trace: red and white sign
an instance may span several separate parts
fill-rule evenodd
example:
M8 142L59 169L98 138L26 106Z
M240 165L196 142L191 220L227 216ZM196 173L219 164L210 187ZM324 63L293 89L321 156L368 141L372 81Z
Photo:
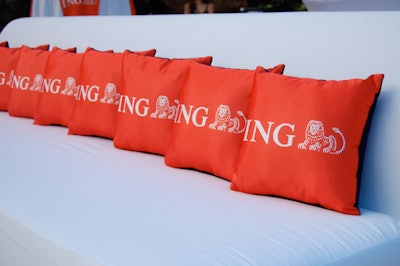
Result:
M66 16L89 15L135 15L136 13L134 4L133 0L31 0L31 4L30 13L31 16Z

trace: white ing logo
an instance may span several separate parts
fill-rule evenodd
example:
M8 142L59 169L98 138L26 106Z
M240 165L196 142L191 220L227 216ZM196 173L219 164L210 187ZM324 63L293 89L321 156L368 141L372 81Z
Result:
M342 147L338 150L337 143L337 139L333 135L325 136L324 127L321 121L314 120L310 120L306 128L305 133L305 139L303 143L298 144L298 148L301 149L315 151L321 151L321 147L323 153L338 154L342 153L345 148L346 144L345 138L339 128L334 127L331 129L341 137L343 142Z
M10 86L10 88L17 89L24 91L28 90L28 89L40 91L40 87L43 80L42 81L42 76L39 74L36 75L34 79L34 84L33 82L32 87L29 87L30 83L30 77L26 76L19 76L15 75L15 73L13 69L10 73L9 80L6 84Z
M230 106L220 104L218 108L215 115L215 119L214 122L209 125L209 128L212 129L222 131L227 131L233 133L241 133L244 131L245 127L244 125L242 129L240 127L240 122L238 118L236 117L232 118L231 115ZM237 110L237 114L243 119L243 125L247 124L246 123L246 118L243 113L244 112L238 111Z
M77 95L78 90L76 86L76 82L74 77L68 77L66 80L64 89L61 92L61 94L69 96L73 96L76 97Z
M289 148L293 146L294 139L296 138L295 131L295 124L285 123L277 124L271 121L266 122L266 126L259 120L248 119L247 121L246 128L243 139L244 142L257 142L260 135L265 144L269 145L273 143L278 146L284 148ZM338 149L338 142L334 135L325 136L324 128L321 121L314 120L310 120L305 130L305 137L304 141L298 144L297 148L301 150L318 151L328 154L339 154L343 152L346 146L346 141L344 136L340 129L335 127L331 129L342 138L342 146Z
M104 95L103 98L100 99L100 102L103 103L119 105L121 96L117 91L116 85L113 83L108 83L105 87L104 91Z
M267 123L268 125L267 130L260 120L254 120L250 119L247 120L246 129L244 134L243 141L257 142L257 131L261 136L265 144L270 144L271 132L272 134L272 140L277 146L282 147L292 147L295 136L294 134L288 134L284 132L294 133L295 125L287 123L283 123L275 125L277 123L269 121ZM250 132L251 127L253 127L252 133Z
M40 74L36 74L34 78L32 86L31 85L30 90L37 91L41 91L43 83L43 76Z
M156 102L155 110L150 116L153 118L170 119L174 120L176 116L177 112L177 106L173 105L174 106L170 106L168 97L163 95L159 95ZM178 100L173 101L177 104L179 104Z
M14 75L14 70L11 70L9 76L9 80L5 83L12 88L24 91L28 90L56 94L60 94L73 97L77 100L81 100L93 102L97 102L99 100L100 88L98 85L77 85L74 77L66 77L64 89L60 92L61 88L61 79L44 78L40 73L35 75L31 85L30 84L30 76L20 76ZM113 83L106 83L103 96L100 100L101 103L119 105L121 100L121 95L117 91L116 85ZM1 72L0 79L0 85L4 84L5 80L5 73Z
M4 85L6 81L5 75L6 76L4 72L0 72L0 85Z
M96 85L78 85L77 88L76 96L76 100L80 100L92 102L98 102L99 100L100 90L100 86ZM113 83L107 83L105 86L102 99L101 97L100 99L100 103L108 104L119 105L121 100L121 95L117 91L116 85Z
M60 93L61 83L63 82L59 79L44 78L41 74L36 74L33 79L31 85L31 78L28 76L22 76L14 75L14 70L11 70L6 85L13 89L18 89L22 91L26 91L29 90L42 93L42 92L56 94ZM65 84L65 89L61 93L68 96L76 96L78 91L75 81L74 77L67 77ZM4 75L5 78L5 72Z
M164 95L159 95L156 101L154 110L150 115L151 118L166 119L174 120L174 123L186 123L187 125L191 124L200 128L207 126L208 114L208 108L203 106L195 107L192 105L188 105L180 104L178 100L174 99L174 104L170 104L170 101L168 97ZM231 115L230 106L220 104L216 112L214 121L208 125L208 128L213 130L224 131L232 133L241 133L245 130L246 118L241 110L236 113L243 119L243 124L238 117L232 117ZM131 97L131 99L127 96L123 96L118 111L125 113L128 109L131 114L136 113L136 115L143 117L148 115L149 104L150 100L146 98L141 98ZM147 104L144 107L143 104Z
M233 116L229 106L222 104L218 107L212 122L207 124L209 109L203 106L196 107L191 105L180 104L178 100L174 100L175 105L171 105L168 97L164 95L158 96L155 104L154 111L149 114L150 99L146 98L139 98L122 95L118 110L120 112L134 114L140 117L145 117L149 116L152 118L173 120L177 124L183 123L187 125L192 125L199 128L206 128L217 131L240 134L244 132L243 141L257 142L258 136L260 136L266 145L273 143L278 146L284 148L293 147L295 138L295 125L288 123L277 123L269 121L265 125L259 120L247 119L242 111L237 111L237 116ZM304 141L297 145L298 149L314 151L321 151L328 154L339 154L344 151L346 144L345 138L341 131L335 127L332 130L342 138L342 147L338 149L337 139L333 135L325 136L324 130L322 122L315 120L310 120L306 128L306 137Z
M14 70L11 70L9 76L9 78L6 84L11 87L12 87L12 85L14 74Z
M12 83L14 78L14 70L11 70L10 73L9 77L8 75L8 80L6 84L11 87L12 87Z

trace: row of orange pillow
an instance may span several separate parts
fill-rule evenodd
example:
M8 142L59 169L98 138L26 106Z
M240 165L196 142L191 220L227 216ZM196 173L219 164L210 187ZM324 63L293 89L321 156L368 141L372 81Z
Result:
M256 70L234 69L211 66L211 56L188 59L170 59L155 57L155 50L117 53L110 51L102 52L90 49L83 53L53 48L51 52L47 51L48 46L32 48L24 46L20 48L0 48L0 109L8 111L10 115L35 118L33 123L43 125L56 124L69 127L69 134L92 135L113 139L115 147L164 155L166 164L173 167L190 168L206 172L231 181L231 189L248 193L279 196L320 206L347 214L360 214L356 203L361 144L370 112L380 91L383 75L376 74L364 79L330 81L293 77L282 75L284 64L268 70L258 66Z

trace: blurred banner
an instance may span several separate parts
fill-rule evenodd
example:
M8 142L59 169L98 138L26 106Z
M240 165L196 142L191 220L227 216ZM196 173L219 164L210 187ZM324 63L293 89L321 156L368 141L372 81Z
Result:
M59 0L59 5L61 6L63 15L66 16L87 15L99 15L99 1L101 0L91 0L75 1L63 0Z
M31 0L30 16L66 16L89 15L135 15L136 12L133 0Z

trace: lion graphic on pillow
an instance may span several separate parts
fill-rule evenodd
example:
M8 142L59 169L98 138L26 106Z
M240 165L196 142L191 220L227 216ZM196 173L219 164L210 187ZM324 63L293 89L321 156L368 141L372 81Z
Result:
M221 104L218 108L215 115L215 119L214 122L209 125L209 128L212 129L222 131L227 131L233 133L241 133L245 130L246 118L242 111L237 111L238 115L243 118L244 123L243 124L243 128L240 128L241 124L239 118L235 117L231 118L231 111L229 106Z
M305 139L303 143L298 144L298 149L301 149L315 151L319 151L322 149L322 153L337 154L342 153L345 148L346 144L345 138L339 128L334 127L331 129L341 137L343 142L342 147L338 150L337 143L337 139L332 135L326 136L325 133L324 126L322 122L317 120L310 120L307 125L305 132Z
M36 91L40 91L42 90L43 80L43 76L40 74L36 74L34 78L34 80L32 86L31 85L30 90Z
M12 87L12 85L14 74L14 70L11 70L9 74L9 78L6 84L7 85L11 87Z
M107 83L104 90L104 96L100 100L101 103L112 104L118 105L120 102L121 95L118 93L117 94L117 89L115 84L113 83Z
M65 86L64 90L61 91L61 94L69 96L76 96L76 95L78 91L76 87L76 82L74 77L68 77L65 82Z
M161 95L157 98L155 110L150 116L153 118L169 119L174 120L177 112L177 107L173 105L171 107L170 105L168 97L164 95ZM179 100L175 100L175 103L179 104Z

